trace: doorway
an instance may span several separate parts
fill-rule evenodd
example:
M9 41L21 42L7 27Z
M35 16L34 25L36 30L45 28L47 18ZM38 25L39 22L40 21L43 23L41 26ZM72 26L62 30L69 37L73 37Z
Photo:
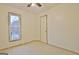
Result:
M43 42L48 43L48 37L47 33L48 35L47 24L47 15L43 15L45 16L40 16L40 40Z

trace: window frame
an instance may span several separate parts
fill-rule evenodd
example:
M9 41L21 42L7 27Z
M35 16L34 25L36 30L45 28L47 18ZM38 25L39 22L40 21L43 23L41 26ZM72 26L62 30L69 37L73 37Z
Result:
M22 37L21 32L22 34L21 29L21 15L16 13L10 12L8 12L8 32L9 38L9 42L13 42L18 41L22 39ZM11 36L10 25L10 17L11 15L18 16L19 17L19 21L20 25L19 23L20 28L19 26L20 31L20 35L19 33L20 39L15 40L11 40Z

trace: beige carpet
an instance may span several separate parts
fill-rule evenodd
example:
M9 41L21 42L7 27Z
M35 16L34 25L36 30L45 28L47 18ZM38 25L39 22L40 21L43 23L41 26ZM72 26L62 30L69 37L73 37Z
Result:
M51 46L47 44L40 42L31 42L31 43L21 46L15 47L4 51L0 51L3 52L8 53L10 55L71 55L76 54L69 51L67 51L63 49L57 48L53 46Z

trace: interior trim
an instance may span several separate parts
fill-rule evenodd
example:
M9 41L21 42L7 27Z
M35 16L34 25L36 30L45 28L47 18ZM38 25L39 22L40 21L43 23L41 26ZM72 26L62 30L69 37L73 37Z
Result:
M4 48L0 49L0 51L2 51L13 48L20 46L31 43L32 42L40 42L40 40L32 40L32 41L24 43L23 43L16 45L6 48Z
M47 19L48 15L42 15L44 16L40 16L40 41L41 39L41 19L42 17L46 17L46 43L48 43L48 20Z
M79 53L72 50L61 47L51 44L47 43L41 41L41 42L49 45L53 47L54 47L65 50L66 51L68 51L74 53L74 55L77 54L75 55L79 55Z
M2 51L13 48L20 46L31 43L32 42L41 42L49 45L53 47L54 47L65 50L66 51L68 51L74 53L74 55L79 55L79 53L65 48L59 47L58 46L47 43L43 42L39 40L32 40L32 41L20 44L13 46L12 46L8 48L6 48L0 49L0 51Z
M9 36L8 34L9 39L9 42L13 42L21 40L22 38L21 26L21 15L17 13L12 12L8 12L8 32ZM20 29L19 27L20 31L20 39L16 40L10 40L11 39L10 36L11 36L10 29L10 15L14 15L19 17L19 22L20 20L19 24L20 22Z

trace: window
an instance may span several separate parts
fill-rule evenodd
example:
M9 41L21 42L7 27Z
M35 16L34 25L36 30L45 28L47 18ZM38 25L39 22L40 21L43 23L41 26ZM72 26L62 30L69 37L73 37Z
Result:
M21 29L20 26L21 28L20 23L20 19L21 21L20 15L13 13L9 12L8 15L9 13L9 33L10 41L16 41L21 39Z

